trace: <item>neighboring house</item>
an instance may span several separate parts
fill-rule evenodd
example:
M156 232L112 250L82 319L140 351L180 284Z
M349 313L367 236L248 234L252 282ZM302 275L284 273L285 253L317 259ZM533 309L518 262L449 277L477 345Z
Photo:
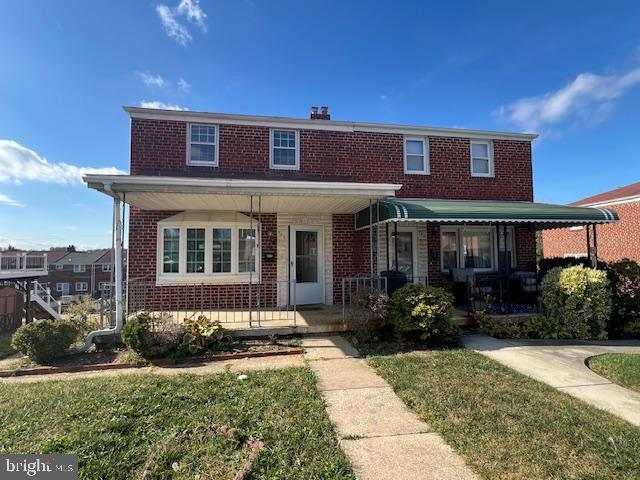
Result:
M327 109L312 109L311 119L158 110L126 107L131 119L130 175L86 175L88 186L113 197L116 239L121 233L121 201L131 206L128 221L128 277L150 283L147 299L151 308L165 308L169 301L180 308L228 308L255 302L255 289L246 286L260 282L260 301L274 305L341 304L345 278L378 276L384 271L398 269L411 280L438 285L458 270L491 275L517 270L534 272L536 259L535 234L537 229L576 224L613 222L616 216L592 209L533 203L531 143L537 135L513 133L331 120Z
M55 262L49 264L49 275L41 282L48 281L52 294L56 299L65 296L90 296L96 298L113 282L112 273L113 265L111 249L101 249L101 250L82 252L69 252Z
M615 224L598 226L596 230L596 245L598 258L608 262L628 258L640 262L640 181L626 186L592 196L572 203L571 205L598 208L606 208L616 212L619 218L619 222ZM587 257L586 231L584 226L575 226L569 228L550 230L543 232L543 253L546 258L559 257Z

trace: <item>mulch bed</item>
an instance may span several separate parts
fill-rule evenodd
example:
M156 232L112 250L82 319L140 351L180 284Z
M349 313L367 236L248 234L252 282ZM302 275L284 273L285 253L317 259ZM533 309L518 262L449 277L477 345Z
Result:
M55 366L48 366L10 370L4 370L0 371L0 377L8 377L64 373L70 373L92 371L125 369L132 368L140 368L150 366L165 366L206 363L218 361L276 356L289 355L298 355L303 353L302 348L288 348L282 349L248 352L240 352L170 359L155 359L148 364L130 363L91 363ZM100 355L98 353L85 355Z

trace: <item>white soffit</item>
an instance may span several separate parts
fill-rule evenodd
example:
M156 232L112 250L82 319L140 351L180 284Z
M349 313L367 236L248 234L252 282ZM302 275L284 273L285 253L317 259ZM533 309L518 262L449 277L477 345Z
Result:
M236 223L247 223L250 221L250 217L239 212L229 211L184 211L177 214L161 220L159 223L209 223L213 222Z

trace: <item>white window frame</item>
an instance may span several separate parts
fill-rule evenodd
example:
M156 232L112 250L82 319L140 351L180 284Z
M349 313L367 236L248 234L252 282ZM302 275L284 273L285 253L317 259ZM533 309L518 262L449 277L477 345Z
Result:
M272 169L295 170L299 170L300 166L300 139L299 130L283 128L270 128L269 141L269 160L270 168ZM294 132L295 134L296 147L295 148L295 165L278 165L274 164L274 132L277 131Z
M111 282L104 281L100 281L98 284L98 290L101 292L103 292L109 289L109 283Z
M234 222L226 221L222 222L160 221L158 225L157 245L156 282L159 285L198 283L218 284L223 283L248 283L250 272L239 272L239 229L248 229L252 226L247 222ZM186 273L186 261L187 229L202 227L205 231L205 245L204 272ZM231 272L213 272L213 228L231 228ZM179 228L179 267L177 273L163 273L163 258L164 254L163 243L164 230L170 228ZM260 260L261 256L261 230L258 226L258 222L254 221L253 228L256 232L255 271L251 273L253 282L258 282L261 272Z
M406 225L399 225L397 229L398 233L412 233L412 257L413 283L419 282L418 247L418 229L416 226ZM388 240L389 262L390 268L395 259L394 248L392 244L394 231L391 231Z
M187 126L187 165L193 166L197 166L218 167L219 163L219 126L215 124L188 123ZM191 147L192 143L202 145L214 145L215 154L215 162L197 161L191 161ZM204 142L191 142L191 130L193 126L199 126L203 127L214 128L215 144Z
M498 234L496 226L470 226L457 225L453 226L441 226L440 231L440 235L444 232L456 232L457 258L458 268L464 268L463 231L490 231L491 255L491 268L474 268L473 270L480 273L485 272L496 272L497 268L498 248L496 240ZM511 268L516 268L517 264L516 240L515 229L513 226L507 226L507 236L509 240L509 249L511 252ZM440 240L440 268L442 272L447 272L450 270L444 268L443 261L443 244Z
M62 264L56 264L55 267L56 270L59 271L63 271L64 269L64 265Z
M73 272L76 273L86 273L86 264L74 264L73 267Z
M112 264L108 263L104 263L103 265L102 263L102 272L111 272L112 270Z
M426 137L405 137L403 142L404 156L404 173L414 175L430 175L429 143L429 139ZM409 170L408 167L407 156L408 158L407 147L407 141L417 141L422 142L423 146L423 170Z
M59 293L61 293L65 291L64 285L65 286L66 284L67 288L66 289L67 293L69 292L70 288L69 282L59 282L57 283L56 284L56 291Z
M78 292L88 292L88 282L75 282L75 291Z
M471 176L476 177L494 177L495 175L494 163L493 146L493 142L484 140L470 140L470 168ZM474 173L473 162L474 157L473 155L473 144L481 144L487 146L488 158L488 173ZM476 158L485 160L484 158L480 157L475 157Z

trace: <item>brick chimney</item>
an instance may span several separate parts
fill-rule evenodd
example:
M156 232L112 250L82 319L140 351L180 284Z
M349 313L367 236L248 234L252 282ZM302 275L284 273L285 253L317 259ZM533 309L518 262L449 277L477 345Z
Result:
M328 106L322 106L319 113L318 108L317 106L313 106L311 107L311 111L310 118L313 120L330 120L330 116Z

